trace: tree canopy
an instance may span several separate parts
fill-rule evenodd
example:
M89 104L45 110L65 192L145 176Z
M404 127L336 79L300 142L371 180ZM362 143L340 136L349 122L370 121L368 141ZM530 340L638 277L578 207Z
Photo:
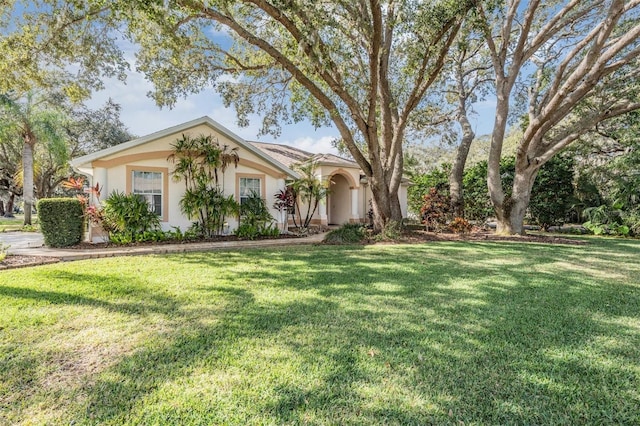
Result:
M32 90L59 88L70 98L76 101L87 98L92 90L103 88L102 77L116 77L124 79L124 73L128 66L113 34L115 21L106 18L107 6L98 4L82 7L80 2L60 0L4 0L0 5L0 73L0 93L12 92L21 96Z
M467 64L482 74L465 79L457 113L463 120L470 87L492 76L496 100L496 116L488 158L488 187L502 233L523 233L523 219L538 170L553 157L601 124L640 108L637 81L640 28L640 0L530 0L468 1L440 0L324 0L312 2L299 0L160 0L142 2L91 0L81 1L46 0L8 1L9 9L19 2L39 11L17 17L5 11L0 14L4 37L0 43L0 53L5 57L0 70L7 75L0 92L48 85L53 78L63 82L67 97L80 99L101 84L99 76L122 74L127 64L117 42L124 36L136 44L136 65L155 86L150 94L160 106L172 106L179 97L214 87L221 94L227 106L235 106L239 124L246 125L251 114L258 113L263 117L261 133L279 135L281 124L308 119L315 125L333 124L340 134L339 142L361 167L373 191L374 226L379 230L389 221L402 219L398 193L404 167L403 145L409 132L427 123L437 105L437 90L445 85L456 65ZM516 151L515 175L511 191L504 191L499 167L509 123L520 122L523 132ZM465 18L470 26L459 33ZM485 45L478 44L475 35L481 35ZM461 123L468 137L470 128ZM459 181L461 168L454 168Z

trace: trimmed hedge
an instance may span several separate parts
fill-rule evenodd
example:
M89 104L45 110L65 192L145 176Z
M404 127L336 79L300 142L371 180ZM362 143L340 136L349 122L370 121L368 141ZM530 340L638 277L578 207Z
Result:
M75 198L53 198L49 199L43 199L38 202L38 216L41 230L43 234L45 244L50 247L65 247L74 245L79 243L82 239L84 224L83 208L81 202Z

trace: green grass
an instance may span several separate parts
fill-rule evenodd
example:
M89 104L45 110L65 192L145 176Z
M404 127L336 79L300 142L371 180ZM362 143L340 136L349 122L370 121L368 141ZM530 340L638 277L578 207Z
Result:
M23 224L23 219L15 217L13 218L5 218L0 216L0 232L19 230Z
M640 240L592 239L587 247L507 243L432 243L423 245L319 247L103 259L0 272L0 423L63 424L442 424L640 424Z
M12 218L7 218L0 216L0 232L16 231L23 230L24 215L20 214ZM34 225L30 229L26 229L29 231L38 230L37 221L37 215L34 214L32 217L32 222Z

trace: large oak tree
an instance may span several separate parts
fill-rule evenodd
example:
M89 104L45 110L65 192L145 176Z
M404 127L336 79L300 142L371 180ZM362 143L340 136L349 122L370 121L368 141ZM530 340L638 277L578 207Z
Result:
M495 72L496 114L488 166L488 186L498 221L498 231L502 233L524 233L523 221L536 175L540 167L561 151L595 129L598 124L640 108L636 79L640 71L638 56L640 52L640 0L605 0L531 1L505 0L493 7L478 5L479 18L484 22L485 36ZM514 181L509 195L503 190L500 163L504 138L509 120L522 113L513 103L519 99L524 106L523 135L517 148Z

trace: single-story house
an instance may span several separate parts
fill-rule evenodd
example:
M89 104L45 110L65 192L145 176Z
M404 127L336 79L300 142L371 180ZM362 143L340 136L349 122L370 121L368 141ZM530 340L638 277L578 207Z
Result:
M246 141L209 117L205 116L149 135L74 159L70 162L76 171L88 177L92 186L99 184L102 189L100 197L104 199L113 191L143 194L149 201L151 206L160 216L163 229L178 227L185 231L193 221L181 214L179 202L185 191L184 183L172 180L173 163L167 159L172 153L172 144L183 135L197 136L210 135L222 145L237 148L240 160L237 167L229 166L219 180L225 194L233 194L238 202L249 191L254 191L264 198L279 226L285 220L273 206L276 192L285 188L287 181L299 177L295 169L295 164L313 160L317 164L316 173L319 179L330 181L330 191L326 201L321 203L311 223L324 225L366 221L371 193L367 180L356 162L331 154L314 154L286 145ZM406 215L408 181L402 183L399 195L404 215ZM229 219L229 232L237 226L237 219Z

